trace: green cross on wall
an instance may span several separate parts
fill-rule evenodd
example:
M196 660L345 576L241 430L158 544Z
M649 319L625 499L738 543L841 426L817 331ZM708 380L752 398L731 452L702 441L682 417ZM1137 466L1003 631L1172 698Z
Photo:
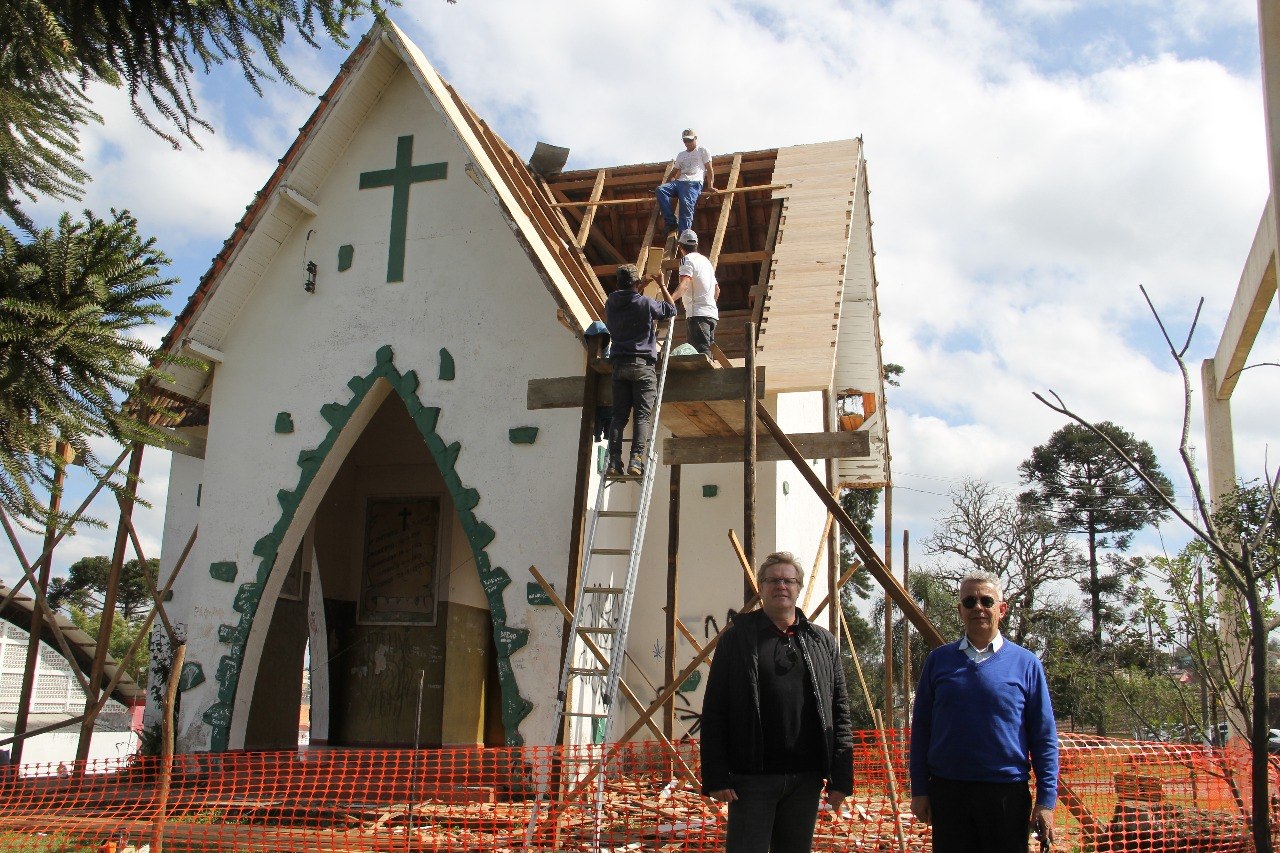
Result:
M410 188L413 183L445 179L447 175L447 162L412 165L413 136L399 136L397 143L396 164L394 168L360 173L359 186L360 190L392 186L393 190L387 274L387 282L402 282L404 278L404 267L407 232L407 222Z

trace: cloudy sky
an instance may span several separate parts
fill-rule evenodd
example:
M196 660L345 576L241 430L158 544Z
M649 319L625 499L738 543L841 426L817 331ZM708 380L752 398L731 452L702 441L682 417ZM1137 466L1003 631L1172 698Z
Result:
M919 543L962 479L981 478L1016 492L1018 463L1065 421L1033 400L1032 392L1054 389L1090 420L1113 420L1153 443L1185 506L1191 505L1187 480L1175 466L1181 415L1181 382L1137 287L1144 284L1179 341L1201 296L1206 303L1188 358L1193 370L1213 352L1267 195L1255 0L728 0L615 4L588 0L408 0L392 16L470 103L523 155L540 139L571 147L570 169L660 160L674 155L679 128L695 126L705 146L718 153L862 136L867 152L886 360L906 366L904 381L890 396L896 546L905 527ZM84 133L84 158L94 180L83 203L96 211L127 206L174 260L176 312L313 107L316 100L278 83L258 99L232 68L198 80L201 113L218 131L176 153L137 124L119 92L94 91L105 124ZM1260 476L1275 429L1280 369L1263 367L1244 373L1233 401L1240 475ZM332 47L288 51L296 75L315 91L327 86L347 51ZM145 547L157 554L168 459L152 451L143 492L158 507L141 519ZM109 534L89 531L60 548L58 568L85 554L110 553ZM1252 360L1280 362L1280 325L1273 306ZM1143 550L1178 547L1187 537L1173 521L1140 542ZM33 212L50 223L59 207L41 204ZM1194 444L1202 446L1197 400Z

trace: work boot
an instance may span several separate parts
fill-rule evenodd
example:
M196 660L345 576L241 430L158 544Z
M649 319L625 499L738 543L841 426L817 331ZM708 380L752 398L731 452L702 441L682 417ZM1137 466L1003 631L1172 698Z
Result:
M627 472L629 476L640 477L643 473L644 460L642 455L633 453L629 462Z
M606 477L621 477L625 475L623 465L620 458L614 457L610 457L607 463L605 474Z

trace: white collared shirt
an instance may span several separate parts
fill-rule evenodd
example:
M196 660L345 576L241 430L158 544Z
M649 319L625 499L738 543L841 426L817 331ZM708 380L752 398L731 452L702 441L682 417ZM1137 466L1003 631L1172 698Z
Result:
M980 649L974 646L966 634L960 642L959 648L965 653L968 658L976 663L980 664L992 657L1000 650L1004 643L1004 638L998 630L992 641L985 647Z

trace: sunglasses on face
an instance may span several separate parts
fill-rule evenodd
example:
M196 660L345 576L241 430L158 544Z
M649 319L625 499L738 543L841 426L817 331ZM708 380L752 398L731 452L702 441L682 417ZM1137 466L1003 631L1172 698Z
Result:
M991 609L996 603L996 599L989 595L978 596L970 595L961 599L960 604L967 609L973 609L980 603L983 608Z

